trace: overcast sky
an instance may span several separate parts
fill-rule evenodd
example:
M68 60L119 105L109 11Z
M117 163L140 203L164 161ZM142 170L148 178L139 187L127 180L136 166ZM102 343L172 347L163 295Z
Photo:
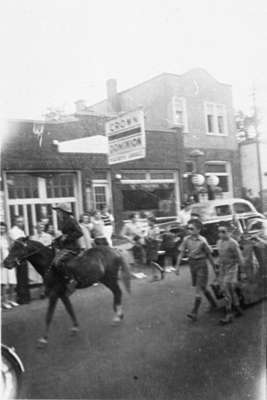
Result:
M0 35L4 50L1 68L1 91L4 110L8 117L26 117L35 118L41 116L48 106L64 106L67 111L71 111L75 100L83 98L90 104L105 97L105 80L112 77L118 79L118 89L122 90L162 72L182 73L191 68L200 67L204 68L220 81L232 84L235 108L248 109L251 99L249 95L253 82L257 90L257 98L261 111L267 104L267 0L259 0L112 0L7 0L2 2Z

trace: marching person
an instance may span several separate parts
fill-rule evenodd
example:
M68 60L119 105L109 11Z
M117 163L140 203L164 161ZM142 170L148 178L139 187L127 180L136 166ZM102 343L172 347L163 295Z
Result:
M56 255L53 261L53 266L63 272L66 280L67 294L70 295L75 289L77 285L77 282L73 276L74 275L67 270L66 264L73 256L77 255L80 250L78 239L82 236L82 232L78 223L72 215L72 211L70 205L66 203L62 203L52 208L57 211L59 219L59 227L62 233L62 235L57 238L56 242L60 250Z
M155 281L159 280L157 275L156 273L157 269L159 271L161 275L161 279L164 279L164 268L158 264L158 252L160 248L161 239L160 236L160 230L158 226L156 224L156 218L153 216L149 216L148 221L149 227L145 239L147 254L147 263L150 267L151 265L153 275L152 280L152 282Z
M219 267L219 272L218 281L222 292L225 305L225 310L226 314L224 318L219 321L223 324L227 324L232 322L234 314L241 317L243 313L240 307L239 300L236 291L238 280L238 270L240 265L241 269L244 265L244 260L239 245L231 236L228 226L221 224L218 230L219 234L219 239L217 243L217 246L219 257L218 263Z
M104 230L105 236L107 240L110 247L112 247L112 236L114 228L114 219L113 215L109 212L107 207L105 206L103 206L101 212L101 217L104 223Z
M202 224L198 219L193 219L188 222L188 231L191 233L185 237L180 248L180 253L178 257L176 269L176 273L179 274L181 259L186 255L188 257L192 280L192 284L195 289L195 297L194 306L191 313L187 314L187 317L193 321L197 321L198 311L202 301L203 294L209 302L211 310L217 308L216 302L207 288L208 280L208 268L207 261L209 260L214 269L215 267L215 263L213 259L211 249L206 239L200 235Z
M7 233L7 226L4 222L0 222L0 226L1 240L0 244L1 260L1 276L2 298L2 309L8 310L19 305L15 300L15 287L17 283L16 274L15 269L10 269L4 268L3 264L3 260L8 256L9 250L9 239Z
M16 269L17 279L17 288L16 286L17 294L17 302L20 304L28 304L30 301L29 279L28 274L28 266L27 261L22 261ZM14 241L18 239L26 236L24 230L24 222L23 217L17 216L15 219L15 225L10 229L9 234L11 241Z

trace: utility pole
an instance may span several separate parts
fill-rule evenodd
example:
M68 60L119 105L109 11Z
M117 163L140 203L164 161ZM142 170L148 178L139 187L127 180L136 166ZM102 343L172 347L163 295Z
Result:
M263 181L262 172L261 161L259 136L258 123L258 112L256 102L256 90L254 85L253 84L252 93L252 102L254 115L253 122L254 120L254 125L256 137L256 143L257 161L257 165L259 180L260 199L262 212L263 210Z

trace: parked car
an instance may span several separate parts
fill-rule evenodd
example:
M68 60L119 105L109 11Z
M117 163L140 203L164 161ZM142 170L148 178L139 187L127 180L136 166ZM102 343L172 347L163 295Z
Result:
M232 236L238 240L239 240L244 233L249 234L255 234L261 231L261 226L260 221L266 219L262 214L258 213L254 206L247 200L236 198L232 198L228 199L213 200L202 203L196 203L191 206L191 214L194 215L199 216L203 224L202 234L206 237L213 249L216 250L216 243L218 239L218 228L221 223L223 223L229 226L232 232Z

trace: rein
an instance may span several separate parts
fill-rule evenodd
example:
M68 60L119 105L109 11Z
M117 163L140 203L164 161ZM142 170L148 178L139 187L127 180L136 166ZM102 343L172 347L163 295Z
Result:
M44 246L27 255L20 258L16 257L15 260L16 264L19 265L25 260L26 260L33 255L37 254L45 248L52 248L53 246L51 243L50 245Z

